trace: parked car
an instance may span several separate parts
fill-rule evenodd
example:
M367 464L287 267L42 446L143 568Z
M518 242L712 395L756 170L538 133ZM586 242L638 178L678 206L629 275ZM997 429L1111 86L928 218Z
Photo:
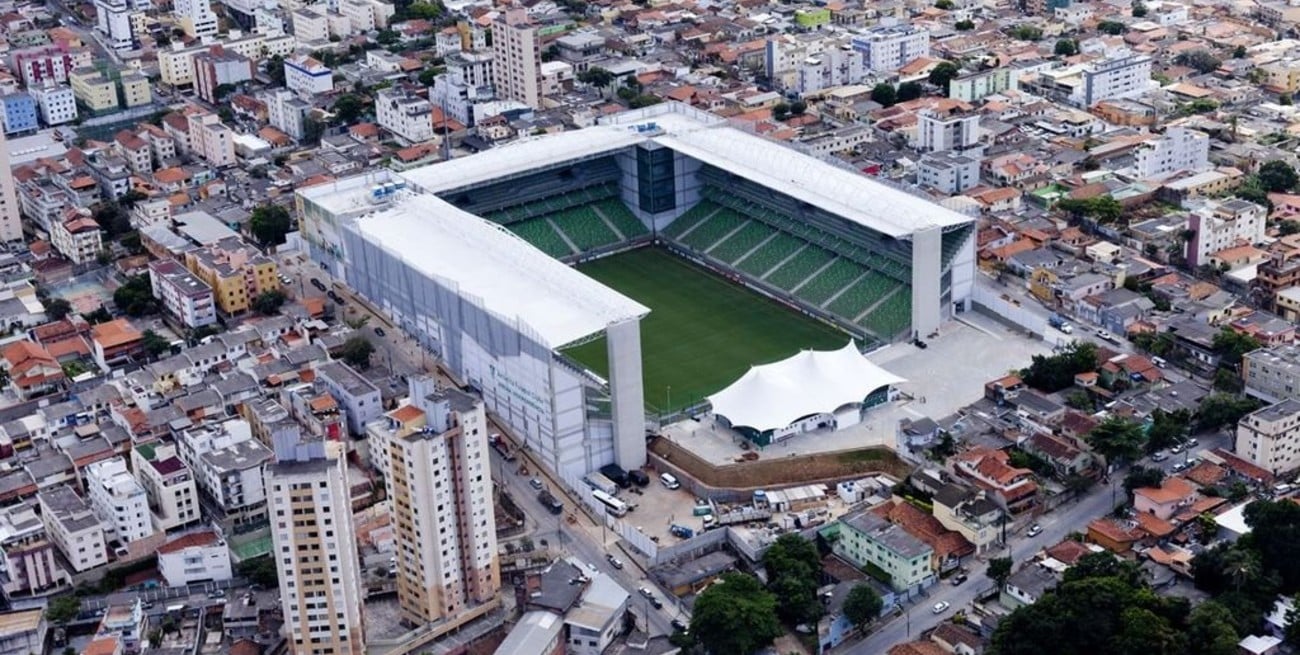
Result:
M385 332L382 328L377 326L374 329L375 334L381 338L386 336Z
M1192 437L1185 440L1184 445L1188 448L1192 448L1196 447L1200 444L1197 438Z
M1041 533L1043 530L1039 524L1036 523L1031 525L1026 533L1028 537L1034 537Z
M962 573L954 576L953 577L951 582L952 586L959 586L966 582L968 578L967 574Z
M680 619L675 618L671 622L671 626L675 631L684 633L688 631L689 627L687 623Z
M607 554L607 561L616 569L622 570L624 567L623 561L611 554Z
M1173 454L1181 454L1184 450L1184 444L1177 444L1170 449Z
M934 604L932 608L932 612L937 615L942 613L946 611L950 607L950 603L946 601L941 601Z
M212 599L225 599L227 593L223 590L214 590L208 593L208 597Z
M539 478L535 477L530 479L529 483L535 490L540 490L544 488L544 482Z
M310 284L318 289L318 290L325 291L326 287L318 278L313 278L309 280Z
M1152 461L1157 462L1165 461L1169 458L1169 454L1164 451L1158 451L1151 457Z

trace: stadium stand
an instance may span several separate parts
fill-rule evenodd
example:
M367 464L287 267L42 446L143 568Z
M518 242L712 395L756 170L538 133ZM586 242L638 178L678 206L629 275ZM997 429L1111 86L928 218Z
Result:
M911 295L906 287L900 286L899 290L890 295L877 305L864 317L858 320L858 324L881 336L888 337L896 335L907 328L911 320Z
M875 272L869 272L866 276L835 297L826 307L828 311L851 322L855 321L859 315L897 288L901 286L898 282Z
M647 228L621 201L613 198L597 202L592 206L612 224L624 237L629 239L648 234Z
M664 235L673 238L678 238L712 215L722 207L707 200L702 200L680 217L673 221L664 231Z
M543 218L510 224L507 228L552 257L561 258L573 254L573 250L547 220Z
M758 246L775 233L774 229L767 225L757 221L750 221L741 229L714 247L708 254L714 258L732 264Z
M815 277L798 289L797 296L809 303L819 306L859 278L866 272L861 266L843 258L837 258L830 266L826 268Z
M768 275L767 281L777 287L789 291L793 289L826 264L835 256L821 248L810 245Z
M738 263L738 268L742 271L760 279L790 256L806 246L805 242L790 235L779 231L775 236Z
M550 221L582 252L616 243L620 240L618 236L598 214L595 209L589 206L584 206L559 212L550 216Z
M681 241L695 250L706 252L729 234L742 226L747 221L742 216L731 210L721 209L706 219L688 233L682 237Z

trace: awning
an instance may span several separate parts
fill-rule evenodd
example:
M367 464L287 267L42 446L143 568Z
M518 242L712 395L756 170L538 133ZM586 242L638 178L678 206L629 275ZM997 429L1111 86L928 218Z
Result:
M832 412L837 408L850 403L861 403L873 390L906 381L871 362L859 352L854 342L850 341L845 347L835 351L804 351L779 362L753 367L734 383L708 398L715 413L725 417L734 426L745 426L761 432L785 427L805 416Z

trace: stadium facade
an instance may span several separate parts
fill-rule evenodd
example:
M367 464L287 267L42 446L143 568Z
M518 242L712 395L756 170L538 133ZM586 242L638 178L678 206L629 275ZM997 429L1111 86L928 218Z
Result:
M570 268L571 264L642 246L657 245L864 340L878 342L928 336L955 312L969 307L975 273L973 219L843 167L731 127L723 119L682 105L667 104L619 114L591 128L525 140L468 157L396 174L377 172L298 191L301 232L312 258L341 277L443 360L455 375L482 391L486 405L511 425L537 454L560 472L583 473L611 461L632 469L643 465L645 424L639 322L648 309ZM559 354L565 347L604 335L607 340L610 380L603 380Z

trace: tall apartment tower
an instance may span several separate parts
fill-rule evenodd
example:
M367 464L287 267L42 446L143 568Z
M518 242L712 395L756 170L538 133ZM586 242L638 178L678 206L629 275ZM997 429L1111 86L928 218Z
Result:
M410 420L404 424L405 434L397 434L388 444L391 479L391 507L397 542L398 598L404 618L418 625L454 616L497 599L500 585L487 444L487 424L483 404L478 400L455 389L437 389L432 378L411 378L411 408L422 413L422 418L409 409Z
M534 108L540 108L541 91L540 44L537 28L523 9L511 9L492 24L493 74L493 80L496 92L499 98L516 100Z
M273 436L276 462L266 467L265 478L273 541L273 552L279 572L281 603L291 655L362 655L365 651L362 580L353 521L345 457L340 443L283 431Z
M9 147L3 134L0 134L0 242L7 242L20 241L22 237L22 229L19 212L19 207L16 197L15 184L10 166L10 156Z
M218 19L210 4L210 0L173 0L173 14L187 35L197 38L212 36L216 35L218 31Z

